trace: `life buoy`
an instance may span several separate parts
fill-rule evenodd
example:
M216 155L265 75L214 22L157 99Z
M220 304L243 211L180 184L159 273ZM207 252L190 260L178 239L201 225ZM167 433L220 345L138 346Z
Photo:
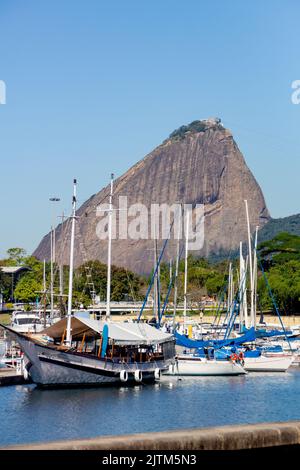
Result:
M238 361L238 359L239 359L237 354L236 353L232 353L230 357L231 361L234 362Z
M245 362L244 361L244 354L242 351L240 352L238 358L239 356L239 360L242 366L243 366Z

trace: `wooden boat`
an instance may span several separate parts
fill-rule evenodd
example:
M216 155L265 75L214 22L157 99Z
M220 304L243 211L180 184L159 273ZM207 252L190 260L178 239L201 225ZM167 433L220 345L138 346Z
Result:
M175 341L172 335L164 333L148 324L138 323L124 323L102 322L83 318L71 317L72 340L70 345L64 344L64 338L67 322L66 318L47 328L39 335L21 334L8 327L3 326L20 346L26 357L26 369L33 382L43 387L79 386L152 382L160 378L161 372L168 370L169 366L174 363L175 351Z
M120 384L130 382L140 383L159 379L161 372L167 369L174 362L175 354L175 341L172 335L164 333L148 324L140 323L115 323L110 320L111 239L111 226L113 182L112 174L109 210L109 233L106 322L102 322L81 317L74 316L72 309L75 227L76 217L76 193L77 181L74 179L72 205L69 282L67 315L61 320L44 329L41 335L37 335L20 333L11 328L4 327L20 346L26 357L26 369L33 382L40 386L78 386L112 384Z

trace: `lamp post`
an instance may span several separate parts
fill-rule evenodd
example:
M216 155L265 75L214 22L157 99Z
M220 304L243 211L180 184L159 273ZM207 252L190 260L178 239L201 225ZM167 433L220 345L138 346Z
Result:
M112 223L113 201L113 190L114 178L114 174L111 174L110 189L109 201L108 222L108 245L107 278L107 284L106 307L106 320L110 320L110 307L111 285L111 256L112 234Z
M51 244L51 270L50 277L51 275L50 286L50 296L51 300L50 309L50 316L51 320L53 318L54 310L54 295L53 291L54 287L54 279L53 266L55 262L55 212L53 207L52 217L51 236L50 240ZM60 198L56 197L52 197L48 200L52 203L56 203L60 201Z

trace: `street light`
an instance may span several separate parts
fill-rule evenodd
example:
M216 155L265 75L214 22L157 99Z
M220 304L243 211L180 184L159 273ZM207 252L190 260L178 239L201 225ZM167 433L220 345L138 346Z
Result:
M53 249L51 256L53 263L55 262L55 216L54 209L53 207L52 218L52 231L51 229L52 235L52 251ZM60 202L60 198L56 197L53 197L49 198L49 201L53 203L58 202Z
M53 207L52 217L51 238L50 237L51 251L51 282L50 280L51 285L50 290L51 290L50 294L51 298L51 310L50 317L53 318L54 310L54 291L53 293L54 285L53 265L55 261L55 218L54 209ZM48 200L52 203L56 203L60 201L60 198L56 197L52 197Z

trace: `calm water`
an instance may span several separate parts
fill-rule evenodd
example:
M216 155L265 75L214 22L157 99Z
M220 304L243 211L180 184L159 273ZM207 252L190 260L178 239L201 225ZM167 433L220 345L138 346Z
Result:
M251 374L247 376L233 377L188 378L181 380L165 378L158 384L143 387L121 388L58 390L38 390L32 385L0 388L0 445L8 444L116 434L198 427L239 423L250 423L268 421L300 419L300 369L293 368L289 373L269 374Z

